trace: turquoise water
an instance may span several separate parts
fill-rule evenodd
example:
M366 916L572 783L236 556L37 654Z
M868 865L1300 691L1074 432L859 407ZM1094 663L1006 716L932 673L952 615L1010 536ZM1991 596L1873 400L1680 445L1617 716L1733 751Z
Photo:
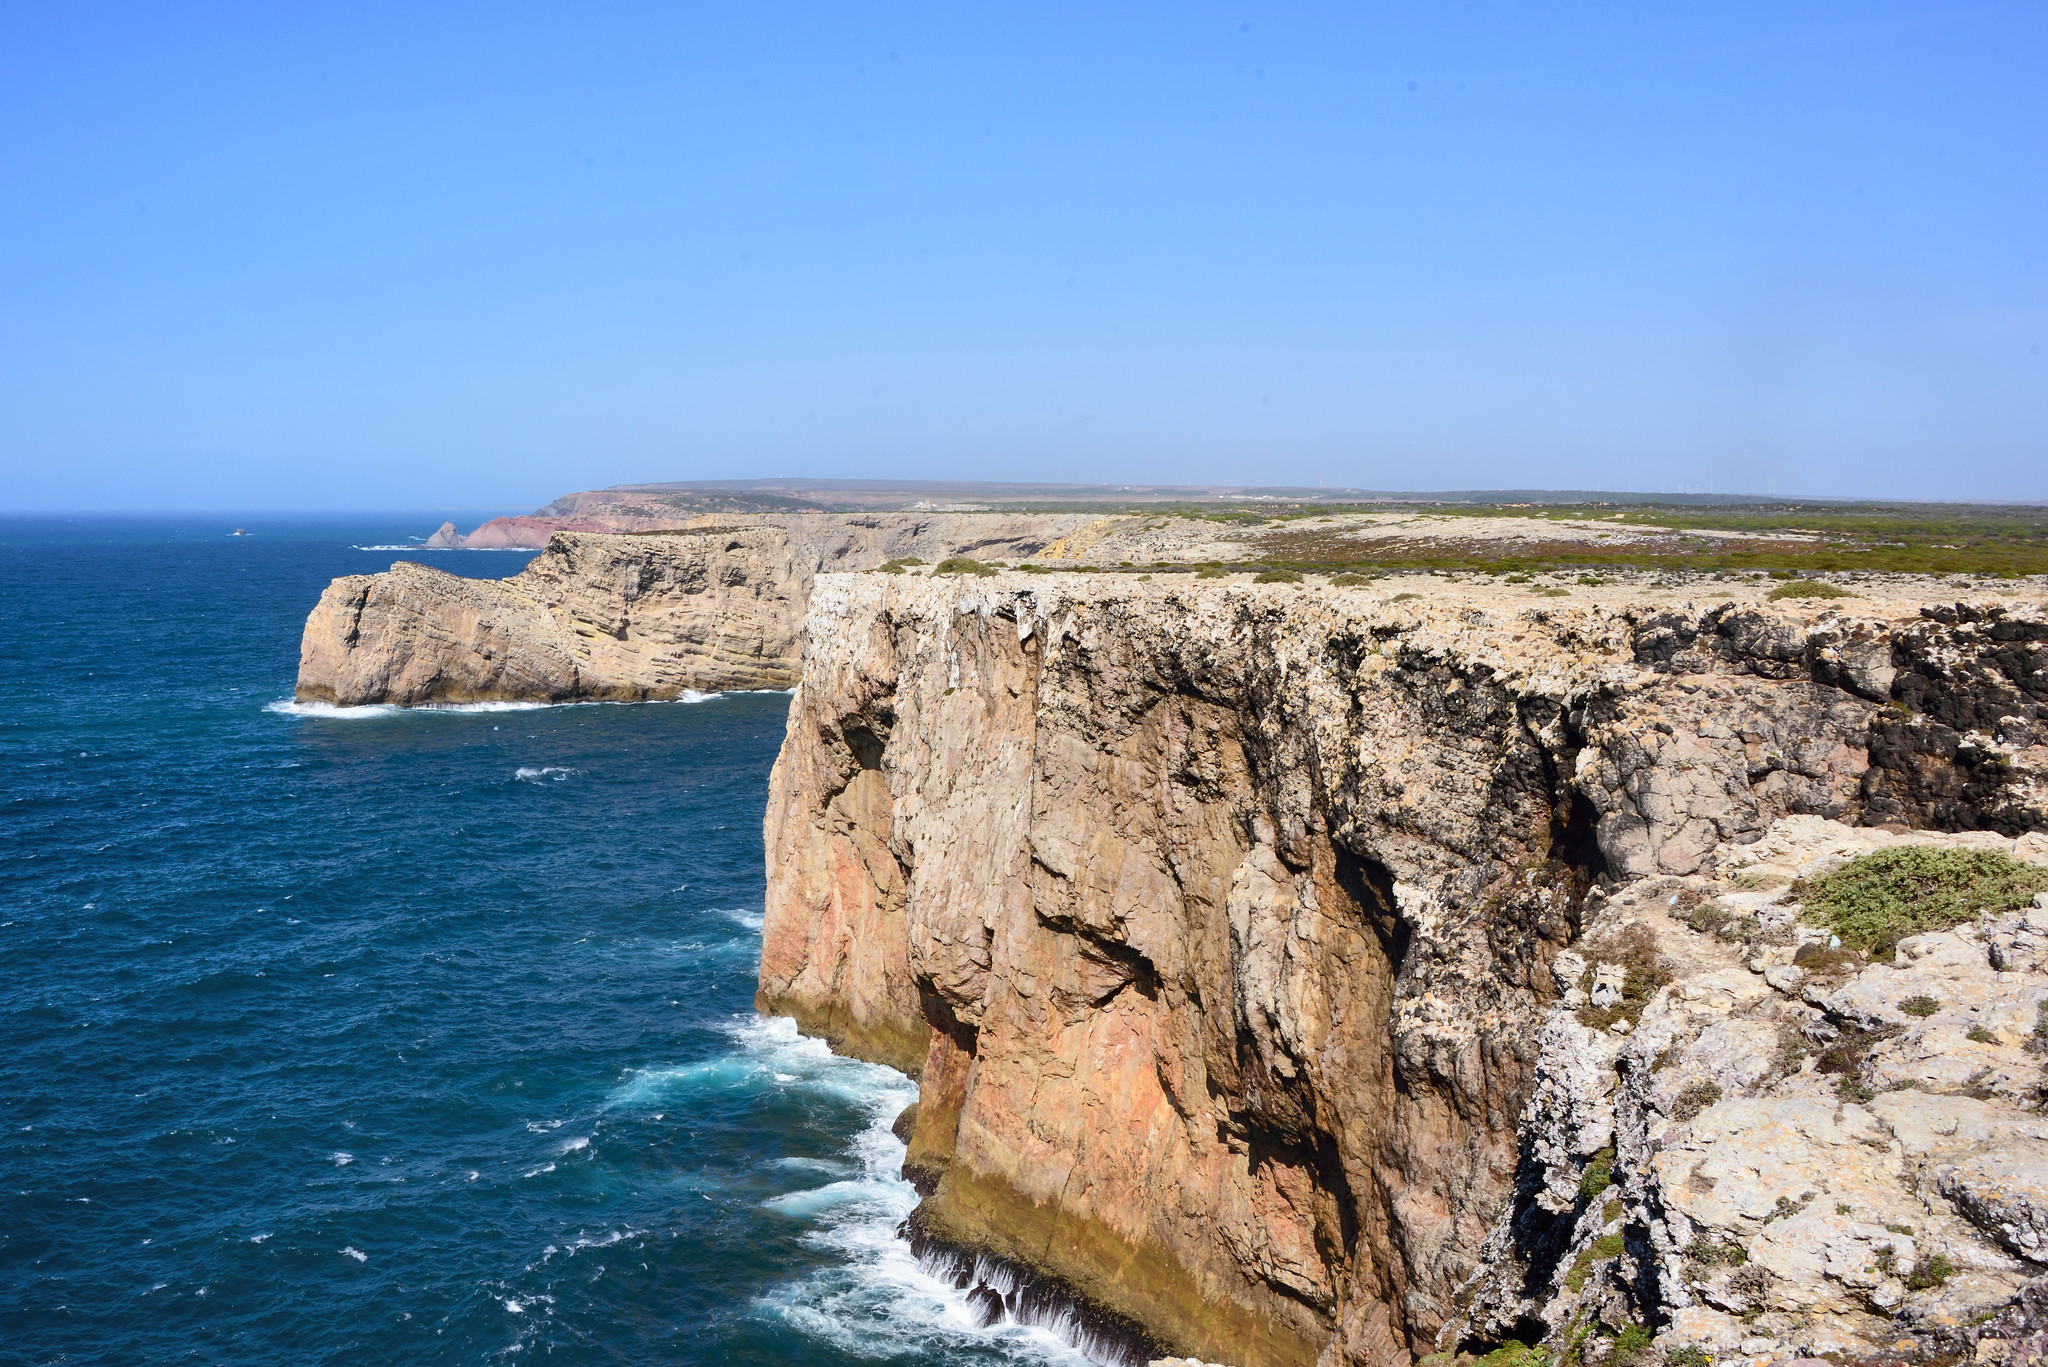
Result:
M1078 1357L1036 1328L977 1328L961 1293L923 1274L893 1230L914 1203L888 1123L915 1092L899 1074L840 1059L751 1010L764 882L759 820L789 698L762 693L667 704L433 711L299 709L289 703L303 616L331 576L387 568L396 545L441 521L426 514L307 523L258 518L0 521L0 1174L0 1361L30 1363L1075 1363ZM412 556L474 577L514 573L524 554L444 552Z

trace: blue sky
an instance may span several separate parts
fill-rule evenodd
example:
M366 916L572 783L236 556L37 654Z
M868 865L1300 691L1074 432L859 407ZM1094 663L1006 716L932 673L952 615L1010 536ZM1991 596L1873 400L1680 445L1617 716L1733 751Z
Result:
M415 5L0 5L0 509L367 508L535 505L568 490L636 480L781 475L1352 484L1377 488L1588 487L2048 499L2048 6L1850 3L1693 5Z

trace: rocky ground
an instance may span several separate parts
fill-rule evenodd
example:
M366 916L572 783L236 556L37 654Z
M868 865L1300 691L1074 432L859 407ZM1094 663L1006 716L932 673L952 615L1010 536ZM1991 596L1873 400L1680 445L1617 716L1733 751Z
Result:
M1553 1360L1643 1356L1647 1325L1665 1362L1775 1364L1806 1357L2034 1361L2048 1348L2039 1314L2048 1266L2048 1024L2048 893L2028 909L1911 937L1866 964L1801 915L1800 884L1859 854L1901 843L1996 850L2048 865L2048 837L1889 832L1792 815L1751 844L1718 848L1694 876L1638 878L1595 900L1580 940L1552 963L1561 997L1542 1025L1536 1083L1523 1118L1524 1176L1466 1289L1467 1317L1445 1328L1441 1346L1515 1340L1546 1345ZM1634 1010L1622 997L1623 960L1649 953L1669 979Z

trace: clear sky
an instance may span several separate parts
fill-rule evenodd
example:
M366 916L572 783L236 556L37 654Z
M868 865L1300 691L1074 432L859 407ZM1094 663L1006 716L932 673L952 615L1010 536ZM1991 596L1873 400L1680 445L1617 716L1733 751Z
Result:
M5 2L0 20L0 509L504 507L620 481L777 475L1355 484L1389 489L1535 486L2048 499L2048 7L2041 4L1101 4L98 4Z

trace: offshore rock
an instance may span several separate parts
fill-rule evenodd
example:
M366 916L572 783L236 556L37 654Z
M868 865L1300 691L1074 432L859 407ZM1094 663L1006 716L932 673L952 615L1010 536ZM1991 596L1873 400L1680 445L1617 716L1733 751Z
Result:
M916 1221L929 1236L1030 1270L1135 1323L1171 1351L1243 1366L1399 1364L1431 1350L1638 1323L1735 1352L1779 1285L1814 1286L1798 1314L1882 1299L1937 1318L2010 1298L2039 1207L2007 1200L1943 1219L1939 1237L1976 1240L1946 1299L1905 1286L1915 1264L1897 1173L1915 1163L1914 1203L1977 1184L1976 1149L1897 1144L1837 1214L1819 1185L1883 1139L1884 1110L1784 1090L1785 1029L1882 1014L1925 974L1978 991L1994 1036L2034 999L1940 944L1861 1007L1811 1005L1812 993L1863 988L1788 975L1794 945L1708 946L1632 1025L1611 999L1629 953L1617 899L1700 884L1756 910L1812 861L1901 836L1855 823L1939 820L2006 848L2048 823L2047 753L1956 730L1990 709L2033 717L2048 703L2047 622L2034 606L1924 616L1918 603L1865 604L1857 617L1760 604L1607 597L1558 605L1483 587L1341 589L1006 573L967 581L832 574L813 586L799 683L766 814L769 883L758 1004L859 1055L921 1076L907 1168L927 1195ZM1918 1021L1872 1050L1870 1067L1945 1076L1947 1036L1914 1035ZM1968 1088L2004 1097L2021 1085L2017 1034ZM1753 1268L1685 1263L1695 1238L1754 1242ZM1874 1342L1860 1319L1800 1343L1818 1353ZM1856 1282L1876 1231L1901 1275ZM2035 943L1999 930L2016 961ZM2002 1111L1985 1133L2020 1136ZM1911 714L1886 693L1919 688Z

